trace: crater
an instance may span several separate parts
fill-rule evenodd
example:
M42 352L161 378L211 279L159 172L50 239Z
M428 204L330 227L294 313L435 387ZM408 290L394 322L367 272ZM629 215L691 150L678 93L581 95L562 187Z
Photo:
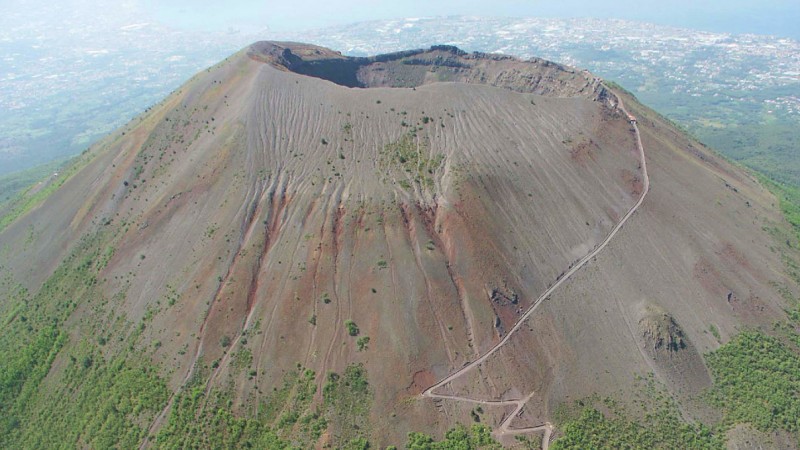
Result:
M522 60L506 55L475 52L469 53L450 45L437 45L426 49L411 50L368 57L352 57L344 55L340 52L309 44L286 42L262 41L251 45L247 53L250 58L270 65L278 69L325 80L349 88L414 88L424 85L442 82L453 82L488 85L505 88L520 92L563 97L588 96L597 99L605 96L605 91L599 79L584 71L580 71L541 59Z

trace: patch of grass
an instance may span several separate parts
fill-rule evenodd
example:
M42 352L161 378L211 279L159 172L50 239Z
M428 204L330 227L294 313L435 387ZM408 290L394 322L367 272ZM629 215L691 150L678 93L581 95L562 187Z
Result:
M317 390L315 380L316 374L312 371L300 367L286 375L282 386L274 391L260 404L257 418L237 415L231 409L231 396L227 391L214 390L206 397L204 380L207 375L199 372L176 398L167 423L155 438L155 448L248 448L279 449L312 447L327 427L327 420L316 411L310 411L311 402ZM255 375L256 371L251 371L251 376Z
M778 199L780 203L780 207L786 219L791 225L797 238L800 239L800 187L776 181L761 175L758 180L769 189Z
M325 416L328 420L334 443L338 444L349 443L357 439L366 439L369 435L369 412L371 407L373 395L368 382L366 369L360 364L351 364L341 376L335 373L329 373L323 389Z
M787 232L784 228L776 225L762 227L775 239L775 245L772 249L778 251L784 264L786 272L796 283L800 284L800 262L797 258L797 250L800 246L800 189L791 185L777 182L761 176L760 181L765 186L777 197L784 216L791 226L791 231ZM780 292L785 298L787 293Z
M233 356L233 366L237 371L242 370L248 368L252 365L253 359L253 354L251 350L247 348L241 347Z
M91 161L91 155L84 155L69 162L61 171L58 176L47 182L44 186L37 190L31 188L21 193L14 199L10 200L7 206L6 212L0 219L0 232L20 217L45 201L50 195L56 191L68 180Z
M410 182L415 182L425 188L433 187L433 176L442 164L445 158L443 154L430 155L430 149L427 139L416 134L416 129L402 135L399 139L384 146L381 160L384 167L398 169L406 174L409 178L408 180L400 180L400 185L405 189L410 189Z
M721 341L721 337L718 329L714 324L710 324L709 326L709 330L712 335L718 340L716 341Z
M56 172L65 164L65 160L59 160L29 169L23 171L11 173L0 176L0 205L7 201L9 201L21 192Z

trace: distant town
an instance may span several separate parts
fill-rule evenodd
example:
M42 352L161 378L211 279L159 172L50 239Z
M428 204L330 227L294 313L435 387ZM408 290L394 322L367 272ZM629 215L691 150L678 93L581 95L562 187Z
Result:
M527 19L452 17L448 18L416 18L362 23L345 27L328 28L311 33L301 33L296 37L308 39L353 55L366 55L442 43L455 45L467 50L501 53L524 57L540 57L576 67L587 68L599 74L622 81L629 81L641 91L662 90L668 84L670 92L699 96L726 96L732 91L743 93L783 87L800 88L800 42L767 36L713 33L618 20L580 19ZM798 96L782 95L762 100L795 115L798 111Z
M198 71L216 63L256 39L239 33L192 33L170 29L153 22L143 22L138 10L126 10L123 4L113 15L94 17L91 10L68 10L55 6L52 11L35 11L38 20L30 19L34 12L10 11L0 19L0 144L0 174L5 173L79 153L95 140L122 125L162 98Z

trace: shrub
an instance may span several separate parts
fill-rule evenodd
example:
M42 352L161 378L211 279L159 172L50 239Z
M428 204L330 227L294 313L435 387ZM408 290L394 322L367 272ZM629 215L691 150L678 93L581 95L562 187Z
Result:
M347 331L350 336L356 336L358 335L360 330L359 329L355 322L351 320L347 320L345 323L345 327L347 328Z

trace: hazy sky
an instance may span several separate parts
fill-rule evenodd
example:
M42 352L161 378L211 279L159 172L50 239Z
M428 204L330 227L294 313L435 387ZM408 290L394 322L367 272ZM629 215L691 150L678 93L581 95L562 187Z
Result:
M462 15L619 18L722 32L771 34L800 39L800 1L796 0L582 0L489 0L479 1L457 0L401 0L388 1L360 0L228 0L142 0L156 18L170 25L188 28L222 29L245 26L257 28L267 27L273 31L293 31L366 20L421 16Z

